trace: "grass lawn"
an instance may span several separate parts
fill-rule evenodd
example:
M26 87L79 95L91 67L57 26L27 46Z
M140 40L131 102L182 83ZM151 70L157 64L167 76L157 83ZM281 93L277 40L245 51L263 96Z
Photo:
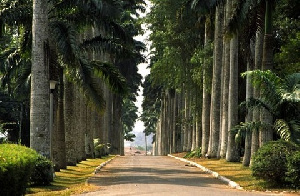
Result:
M279 192L285 191L290 192L295 192L295 190L293 189L274 187L269 186L265 181L255 179L252 175L252 173L249 167L244 167L241 162L235 163L228 162L224 159L215 159L195 158L191 158L187 160L189 160L197 163L207 168L220 174L220 175L225 177L237 183L246 190L266 191ZM180 153L172 155L183 158L186 154L187 153Z
M27 194L41 196L64 195L79 194L84 192L93 191L99 189L99 187L88 185L85 183L88 178L93 175L94 169L102 163L114 157L112 156L108 156L100 159L88 159L79 163L75 166L68 166L67 169L63 169L59 172L55 172L56 178L55 176L54 182L52 182L50 186L32 186L27 189Z

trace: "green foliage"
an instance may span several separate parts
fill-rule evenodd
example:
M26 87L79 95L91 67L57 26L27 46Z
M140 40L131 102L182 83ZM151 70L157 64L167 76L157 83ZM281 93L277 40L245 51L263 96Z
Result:
M12 144L0 144L0 177L1 195L6 196L20 195L24 195L27 187L30 181L31 174L34 170L35 162L38 156L38 153L31 149L23 146Z
M137 149L143 151L145 150L145 148L141 146L137 146Z
M90 58L92 52L99 54L105 53L113 56L115 62L119 62L121 58L142 59L140 52L143 48L140 43L133 41L133 36L138 34L139 25L133 16L137 14L137 10L144 11L143 4L144 0L132 1L108 1L110 0L94 1L53 1L48 14L49 19L50 39L51 45L57 48L51 48L51 60L50 74L52 78L58 71L57 70L63 68L67 76L80 87L87 98L87 101L101 111L105 108L100 86L92 77L103 79L113 91L124 95L127 91L127 85L125 79L121 74L117 66L109 64L105 62L92 61ZM1 1L0 6L1 30L4 25L5 32L0 33L5 35L5 39L0 39L0 72L4 75L2 79L2 84L12 91L16 89L27 89L26 93L18 93L21 95L29 95L31 61L30 59L31 55L32 0L18 1L6 1ZM93 28L96 29L101 29L101 33L95 34L91 37L85 36L83 40L78 38L86 35L88 30Z
M206 89L209 93L211 91L212 73L210 70L212 70L213 60L213 43L208 43L203 47L205 48L197 48L194 53L191 59L191 63L197 65L192 71L192 78L193 80L197 85L202 87L202 84L205 83L205 86L208 88ZM205 81L203 81L203 76L202 78L203 70L205 70Z
M276 72L280 75L288 75L293 73L300 72L300 53L299 48L300 40L299 25L300 27L299 12L299 0L280 0L276 5L276 10L274 16L274 28L276 33L275 40L275 54L274 59Z
M134 124L138 118L138 114L137 116L138 109L135 105L133 101L127 98L123 100L122 109L122 118L121 116L122 122L124 135L124 139L128 141L134 141L135 135L131 133L129 133L133 131Z
M281 78L274 73L268 70L268 71L255 70L243 73L242 76L250 75L255 88L259 88L261 91L261 98L258 99L252 98L241 104L249 110L260 108L264 108L268 110L272 115L274 119L273 127L275 131L283 139L297 143L300 143L300 120L299 122L300 114L300 73L294 73ZM236 128L241 129L247 126L239 126ZM257 126L261 123L256 123Z
M288 172L285 174L287 175L286 180L291 183L294 187L296 187L300 188L300 151L299 151L297 152L296 152L292 155L288 157L288 165L287 163Z
M287 184L286 178L286 174L288 171L288 160L291 155L295 152L299 150L299 146L287 141L280 140L276 141L270 142L261 147L254 155L252 158L252 164L251 168L253 176L259 179L262 179L273 185L278 185Z
M201 151L201 147L196 148L194 151L192 151L188 152L184 157L185 158L191 158L195 157L200 158L202 156Z
M53 182L53 176L54 172L53 169L53 165L51 161L45 157L41 155L39 155L36 160L35 163L34 169L31 175L30 180L31 184L36 185L50 185L51 182Z
M300 51L299 47L300 43L300 34L298 31L295 38L290 38L287 43L280 48L281 52L276 54L275 57L275 62L279 63L278 64L278 68L276 69L282 70L280 71L284 73L282 74L289 74L297 72L300 72Z
M106 144L101 142L101 139L97 138L95 139L94 140L94 148L96 156L100 156L100 157L105 154L105 149L109 147L108 146L111 144Z
M156 125L158 121L160 111L160 107L161 103L159 98L161 97L161 86L154 85L149 75L147 76L146 76L145 80L142 86L144 89L143 88L143 93L144 99L142 104L143 112L141 116L141 120L144 122L146 135L150 135L151 133L155 133L156 127Z

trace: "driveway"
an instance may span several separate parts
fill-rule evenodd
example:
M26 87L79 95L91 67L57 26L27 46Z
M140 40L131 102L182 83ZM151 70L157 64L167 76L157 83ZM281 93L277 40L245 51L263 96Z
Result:
M87 193L81 195L94 196L99 195L118 196L125 195L123 196L134 195L138 196L142 195L145 196L149 195L153 196L157 195L162 196L186 196L203 195L216 196L239 195L243 196L266 195L280 195L278 194L273 194L253 192L249 192L233 189L229 187L221 181L203 172L198 168L195 167L185 166L185 163L170 157L150 156L126 156L122 157L117 157L108 164L107 166L103 167L99 173L89 179L88 183L99 186L99 191Z

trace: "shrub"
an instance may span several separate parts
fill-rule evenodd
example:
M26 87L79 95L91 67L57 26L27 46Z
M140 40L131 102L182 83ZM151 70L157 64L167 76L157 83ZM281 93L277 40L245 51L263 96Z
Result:
M287 183L286 178L286 174L288 171L288 166L287 162L288 157L292 155L293 152L298 151L296 150L300 148L298 146L290 142L281 140L277 141L273 141L266 144L259 149L254 155L252 159L252 165L251 167L253 176L259 179L262 179L274 185L281 185Z
M195 157L200 158L202 156L201 151L201 147L196 148L194 151L192 151L188 152L184 157L185 158L191 158Z
M300 187L300 151L296 152L291 156L288 157L288 162L287 166L288 172L286 173L287 175L286 180L291 183L294 187Z
M30 176L34 168L35 161L38 156L37 152L29 148L20 145L12 144L0 144L0 185L1 195L5 196L24 195L30 179Z
M52 181L53 183L53 166L52 162L43 156L39 155L36 160L34 169L31 175L30 180L31 184L36 185L49 185Z

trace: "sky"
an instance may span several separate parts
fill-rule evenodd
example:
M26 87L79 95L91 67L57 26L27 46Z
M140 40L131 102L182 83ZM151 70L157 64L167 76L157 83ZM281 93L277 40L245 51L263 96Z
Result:
M145 34L137 36L133 39L144 42L146 44L147 50L143 53L147 59L146 63L142 63L138 65L138 71L143 77L143 82L145 77L145 76L149 74L150 73L150 69L147 68L150 62L149 55L150 47L151 43L148 40L148 38L151 32L148 30L145 24L142 24L142 28L144 29L145 33ZM142 108L141 106L143 99L142 92L143 94L143 88L140 86L138 94L140 95L137 98L137 102L135 102L135 105L138 107L139 117L142 112ZM133 133L135 134L139 134L143 132L145 127L144 126L143 122L139 120L137 120L133 129ZM146 13L141 13L141 17L144 17L150 10L150 2L146 0L147 5L146 9ZM133 146L141 143L139 142L141 141L133 142L127 142L126 140L125 145L126 146ZM147 141L149 140L148 145L151 140L152 142L152 137L148 136Z

